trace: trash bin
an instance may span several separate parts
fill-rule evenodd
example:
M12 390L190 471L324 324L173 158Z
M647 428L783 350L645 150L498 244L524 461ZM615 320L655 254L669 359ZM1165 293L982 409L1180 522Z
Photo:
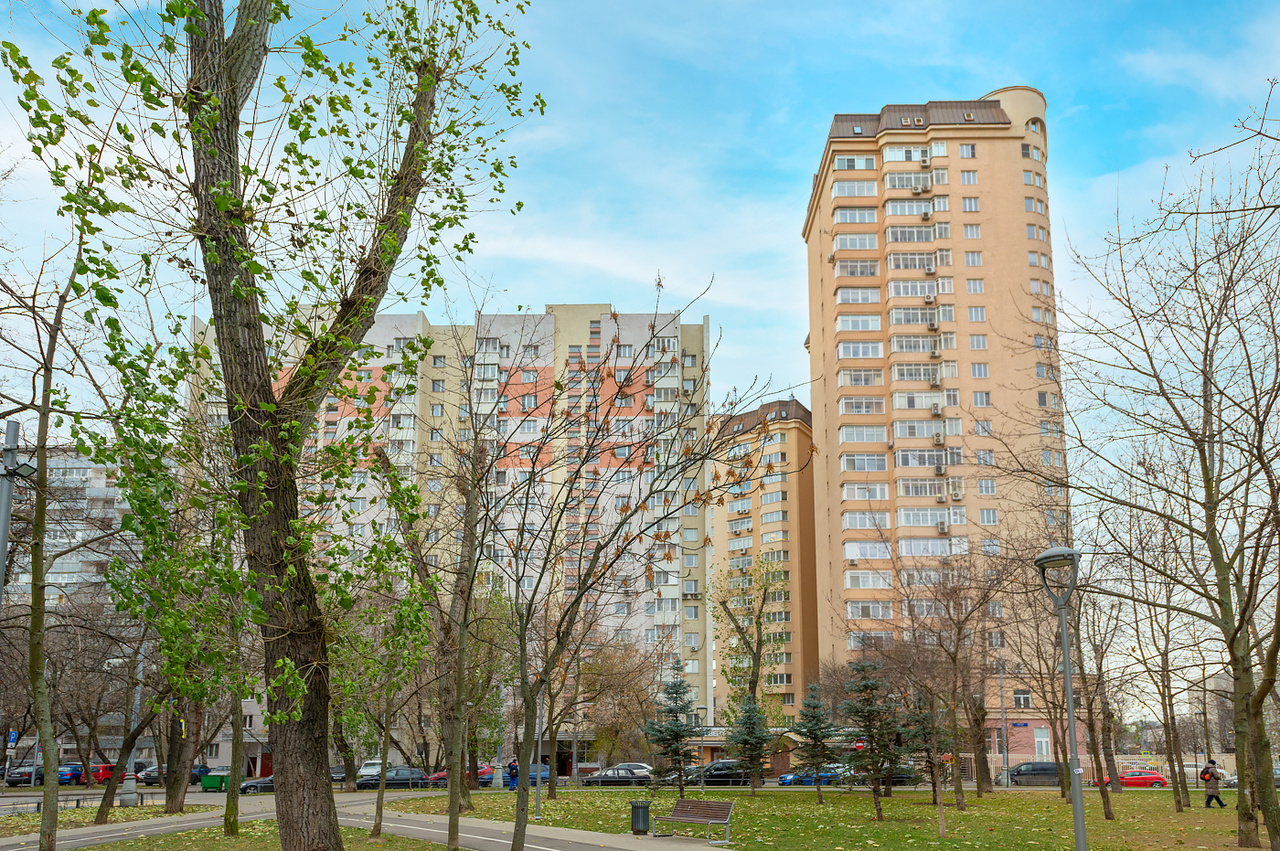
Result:
M205 792L222 792L226 790L227 786L228 776L224 774L209 773L201 778L201 790Z
M631 800L631 830L634 835L645 835L649 832L650 826L650 814L649 812L651 801L647 800Z

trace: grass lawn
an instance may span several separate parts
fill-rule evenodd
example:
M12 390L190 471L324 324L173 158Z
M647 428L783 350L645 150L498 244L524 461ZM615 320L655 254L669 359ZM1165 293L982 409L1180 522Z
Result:
M89 851L200 851L214 847L220 851L279 851L280 845L276 823L272 819L241 823L240 837L230 838L223 836L221 827L149 837L144 837L97 846ZM342 828L344 847L350 851L442 851L442 845L386 835L380 840L368 840L366 829Z
M753 850L822 848L831 851L944 847L975 849L1029 848L1050 851L1073 848L1071 806L1054 791L1001 791L978 800L970 791L966 794L968 809L961 813L952 806L946 808L948 840L938 840L936 813L927 793L895 791L893 798L885 800L885 821L877 824L868 791L824 790L825 806L818 806L814 791L763 790L756 798L734 789L707 790L705 798L736 801L732 822L733 847ZM1088 847L1094 851L1152 851L1156 849L1222 849L1235 847L1234 793L1223 793L1228 809L1206 810L1200 805L1176 815L1169 790L1128 790L1113 799L1117 820L1105 822L1097 791L1085 794ZM630 800L648 797L645 788L604 791L560 790L556 801L543 800L541 824L614 833L629 832ZM515 793L474 794L475 817L508 821L513 818ZM391 802L387 808L406 813L437 814L447 812L447 800L441 797ZM662 791L651 806L652 814L669 814L675 791ZM678 824L679 831L700 836L702 827ZM687 796L700 797L695 788Z
M0 816L0 837L30 834L38 832L42 816L35 812L15 815ZM137 807L112 807L109 812L109 823L126 822L157 818L165 815L162 804ZM97 809L97 802L92 806L60 810L59 816L59 828L63 829L88 826L93 824ZM216 810L217 807L205 805L187 805L185 813L194 813Z

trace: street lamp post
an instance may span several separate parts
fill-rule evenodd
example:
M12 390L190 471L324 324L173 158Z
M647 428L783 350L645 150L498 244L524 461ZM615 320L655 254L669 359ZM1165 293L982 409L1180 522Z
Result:
M1066 547L1052 547L1034 558L1044 588L1051 601L1056 607L1059 615L1069 743L1069 761L1075 846L1076 851L1087 851L1084 817L1082 775L1078 753L1074 707L1073 680L1067 610L1069 598L1076 585L1081 554L1077 550Z
M705 724L708 713L708 706L701 705L694 708L699 718L699 767L700 793L705 794L705 742L706 728Z
M0 518L0 572L7 566L12 510L12 497L15 477L30 478L36 471L35 466L26 462L18 463L17 456L19 425L17 421L11 420L6 423L4 442L0 450Z
M1009 770L1008 727L1005 702L1005 694L1004 681L1005 665L1002 654L998 655L1001 726L1001 745L1004 786L1009 787Z

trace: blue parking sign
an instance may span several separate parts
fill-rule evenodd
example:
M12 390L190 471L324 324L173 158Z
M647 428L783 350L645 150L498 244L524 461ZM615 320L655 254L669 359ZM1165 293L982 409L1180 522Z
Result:
M8 744L12 746L16 745L18 738L18 731L10 730L8 734Z

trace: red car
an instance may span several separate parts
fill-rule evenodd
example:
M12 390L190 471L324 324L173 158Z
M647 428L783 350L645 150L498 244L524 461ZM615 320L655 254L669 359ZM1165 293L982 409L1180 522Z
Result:
M489 765L481 763L478 767L478 785L481 787L490 787L493 785L494 769ZM428 776L428 781L430 786L438 788L442 788L447 787L448 782L447 778L448 774L447 770L437 772ZM469 778L469 769L467 775Z
M1168 786L1169 782L1164 776L1157 772L1148 770L1131 770L1121 772L1120 777L1122 785L1126 787L1161 788ZM1105 784L1109 789L1112 784L1111 778L1107 777L1103 779ZM1096 780L1093 785L1097 785Z
M113 764L93 764L90 767L93 778L96 783L105 784L109 779L114 768Z

